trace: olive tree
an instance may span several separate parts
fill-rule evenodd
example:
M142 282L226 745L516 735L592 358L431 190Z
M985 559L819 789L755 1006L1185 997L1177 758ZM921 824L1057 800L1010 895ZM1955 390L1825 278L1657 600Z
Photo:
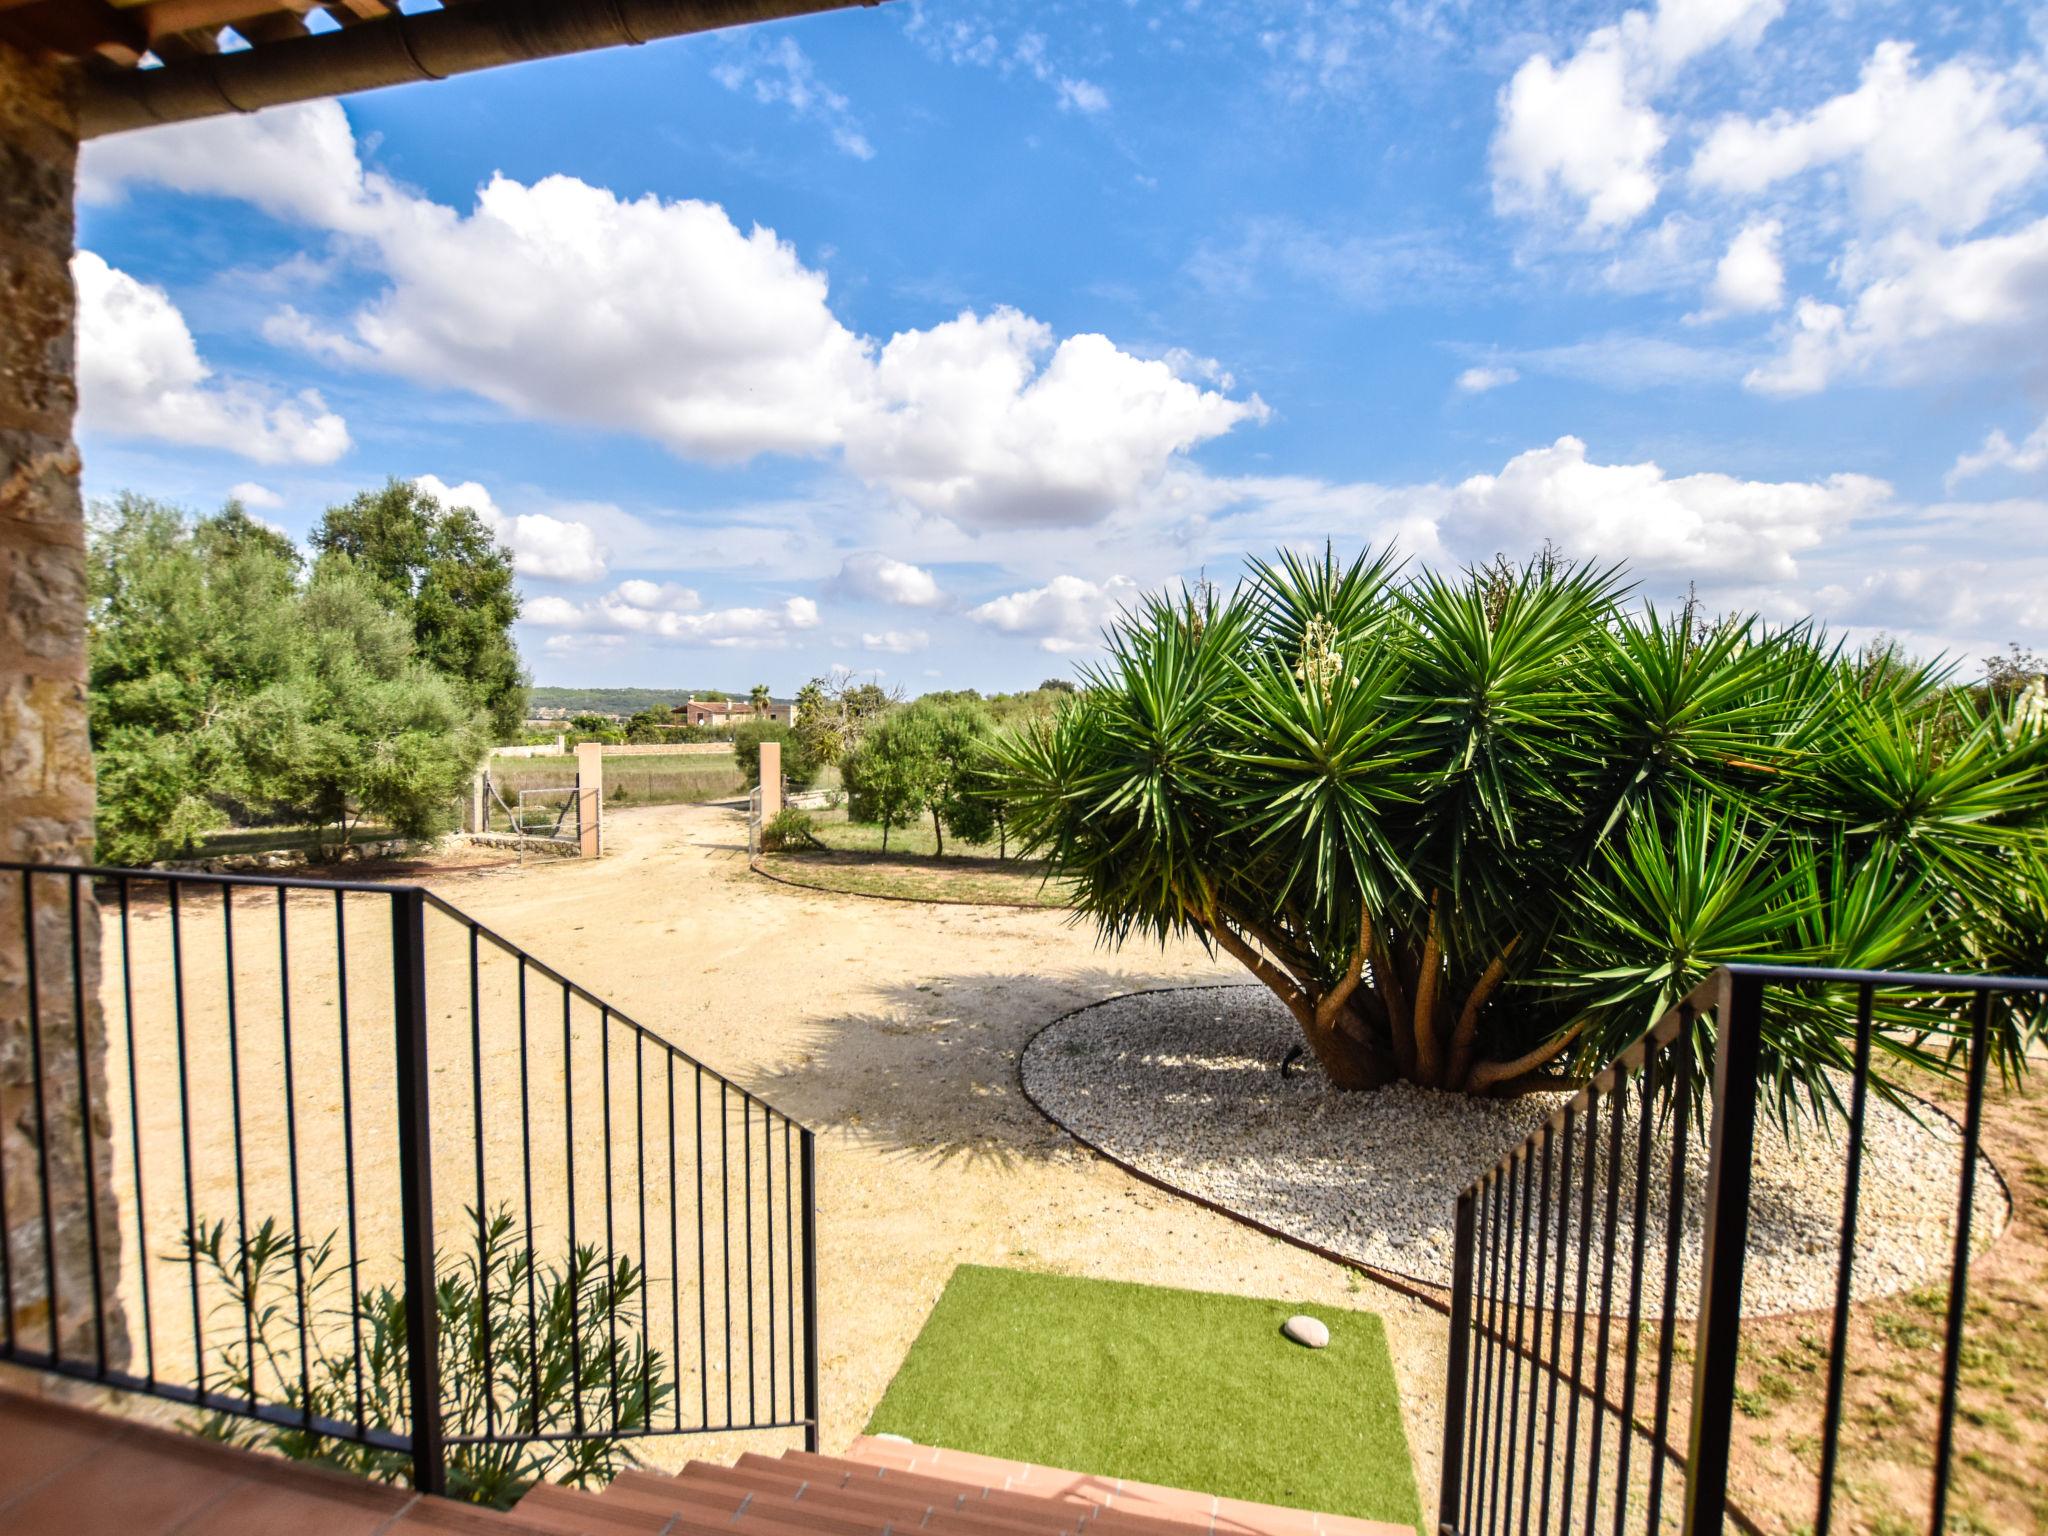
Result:
M1143 601L1106 636L1108 655L1052 720L1004 735L995 749L1013 831L1072 885L1078 909L1111 941L1190 934L1236 958L1286 1005L1330 1081L1348 1089L1405 1081L1465 1093L1511 1091L1602 1065L1717 964L1748 958L1849 967L2039 970L2048 942L2042 839L2048 827L2048 735L2005 703L1908 662L1861 666L1809 623L1771 629L1750 618L1703 619L1692 603L1672 617L1635 602L1620 572L1542 559L1523 567L1405 574L1389 551L1344 563L1282 554L1226 596L1211 587ZM1780 1112L1825 1105L1851 1052L1842 997L1813 988L1774 991L1764 1061ZM1956 1043L1943 1017L1902 1004L1887 1012L1879 1048L1892 1061L1943 1065ZM1997 1040L2009 1052L2032 1018L2002 1015ZM1710 1020L1689 1040L1695 1071L1712 1057Z

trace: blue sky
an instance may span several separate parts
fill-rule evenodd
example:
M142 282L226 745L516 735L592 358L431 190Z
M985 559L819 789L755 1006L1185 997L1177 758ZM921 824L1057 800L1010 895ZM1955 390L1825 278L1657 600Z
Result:
M1646 597L1827 622L1971 660L2010 641L2048 650L2048 7L1674 0L1652 7L1184 2L1009 5L894 3L95 142L81 165L81 435L90 495L130 488L206 509L232 493L296 536L331 502L396 474L479 508L515 552L525 604L520 644L538 683L793 687L833 667L905 687L1024 687L1086 661L1102 624L1133 594L1293 544L1383 544L1446 565L1556 544L1575 557L1628 561Z

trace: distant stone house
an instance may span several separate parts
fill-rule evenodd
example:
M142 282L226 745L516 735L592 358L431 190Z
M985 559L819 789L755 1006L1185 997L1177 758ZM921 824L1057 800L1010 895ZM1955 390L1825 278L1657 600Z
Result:
M735 728L749 719L764 718L786 725L794 724L794 700L770 699L764 709L758 709L750 699L704 700L692 698L676 709L680 724L694 727Z

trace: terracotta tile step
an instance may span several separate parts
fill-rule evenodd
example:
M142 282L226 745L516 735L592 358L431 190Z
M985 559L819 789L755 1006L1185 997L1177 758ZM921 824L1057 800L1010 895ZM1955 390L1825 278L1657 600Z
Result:
M956 1516L972 1519L974 1530L994 1536L1032 1536L1036 1533L1073 1530L1085 1513L1074 1506L1048 1506L1046 1500L986 1494L985 1490L927 1479L865 1477L855 1471L826 1466L797 1473L781 1461L748 1454L732 1469L692 1466L676 1476L679 1482L707 1481L724 1486L746 1486L758 1489L761 1496L789 1499L799 1493L806 1506L828 1500L827 1507L853 1512L873 1511L891 1519L916 1518L923 1526Z
M1408 1529L1388 1523L1227 1498L1124 1479L1098 1477L962 1451L861 1436L850 1447L847 1458L918 1475L965 1480L984 1479L993 1485L1055 1497L1084 1499L1101 1506L1107 1513L1088 1521L1088 1532L1104 1532L1111 1514L1199 1524L1220 1536L1392 1536Z
M1185 1507L1163 1508L1141 1505L1112 1504L1115 1482L1066 1472L1059 1474L1040 1468L1042 1487L979 1484L989 1503L1035 1515L1049 1505L1082 1511L1083 1529L1095 1536L1187 1536L1190 1530L1208 1532L1211 1525L1211 1496L1188 1493ZM858 1469L853 1476L860 1481L911 1482L933 1490L974 1486L965 1471L952 1480L879 1463L844 1462Z

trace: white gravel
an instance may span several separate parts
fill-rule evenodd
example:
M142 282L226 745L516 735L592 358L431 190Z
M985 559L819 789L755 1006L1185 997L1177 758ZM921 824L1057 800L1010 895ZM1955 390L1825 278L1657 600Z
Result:
M1368 1093L1334 1092L1306 1055L1282 1079L1278 1063L1301 1038L1292 1018L1264 987L1249 985L1134 994L1070 1015L1036 1036L1021 1062L1025 1088L1043 1110L1073 1134L1168 1185L1370 1266L1442 1287L1450 1282L1452 1217L1456 1194L1565 1101L1558 1093L1495 1101L1399 1085ZM1960 1155L1958 1128L1931 1108L1914 1117L1872 1099L1867 1117L1854 1281L1859 1299L1907 1290L1945 1277L1952 1253ZM1832 1306L1846 1157L1840 1136L1812 1128L1792 1139L1759 1125L1744 1311L1773 1314ZM1574 1141L1573 1200L1560 1202L1561 1163L1554 1166L1543 1292L1576 1306L1578 1211L1586 1143L1583 1119ZM1641 1310L1658 1316L1669 1210L1669 1123L1653 1131ZM1697 1133L1688 1148L1677 1313L1695 1311L1706 1159ZM1638 1122L1632 1106L1625 1121L1612 1310L1627 1310ZM1981 1252L2007 1224L2009 1199L1988 1161L1980 1156L1971 1248ZM1603 1108L1596 1156L1588 1308L1599 1309L1609 1117ZM1556 1267L1560 1224L1565 1258L1561 1288Z

